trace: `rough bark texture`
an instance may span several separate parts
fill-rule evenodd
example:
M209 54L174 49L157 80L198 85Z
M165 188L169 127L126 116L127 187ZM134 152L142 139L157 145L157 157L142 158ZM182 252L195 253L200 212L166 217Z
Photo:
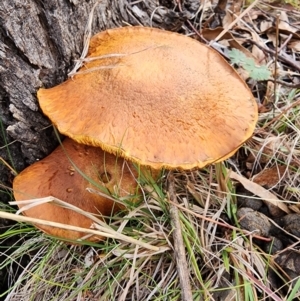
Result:
M0 157L0 184L10 187L13 179L13 174L2 161L8 162L18 173L27 166L49 154L57 144L56 139L49 121L40 111L36 96L37 90L41 87L51 87L65 80L68 73L74 65L74 60L79 57L82 49L84 33L89 14L96 0L49 0L45 1L37 0L1 0L0 5ZM172 11L176 5L175 1L150 1L101 0L95 10L93 25L93 32L128 24L158 27L170 30L178 30L191 12L195 12L198 8L198 1L185 1L185 13L176 12ZM1 193L0 200L4 201L5 194Z

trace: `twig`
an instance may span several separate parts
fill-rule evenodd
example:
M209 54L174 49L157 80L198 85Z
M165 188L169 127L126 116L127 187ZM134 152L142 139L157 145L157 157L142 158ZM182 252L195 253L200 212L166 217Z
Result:
M275 78L274 85L274 97L276 103L277 98L276 100L277 83L278 76L277 71L278 56L279 50L278 52L279 42L279 18L280 14L278 13L276 17L276 38L275 53L274 66L275 64L274 73L274 80Z
M216 42L222 38L224 34L225 34L237 23L255 6L258 2L260 0L255 0L252 4L248 6L246 10L244 11L232 22L224 29L223 30L215 39L210 41L209 46L210 46L215 42Z
M298 71L300 71L300 65L297 63L288 58L283 56L283 55L278 54L278 59L283 62L288 64ZM251 39L247 39L247 42L249 42L255 45L260 49L267 52L268 53L272 55L275 55L275 51L268 48L264 47L255 41Z
M293 36L293 34L290 34L281 46L278 51L279 54L283 49L285 46L286 48L286 46L289 42Z
M277 84L280 84L287 87L292 88L300 88L300 83L295 84L284 82L286 81L271 79L266 80L269 81L276 83L274 82L277 82Z
M0 164L2 161L2 164L6 166L11 172L15 177L17 175L17 173L11 165L5 160L1 157L0 158Z
M168 196L170 200L170 213L171 221L173 228L174 251L176 260L177 271L179 278L181 288L182 292L182 299L180 300L187 301L193 301L191 287L189 277L188 264L187 266L186 255L182 234L179 213L178 207L172 204L173 203L178 204L175 191L174 184L174 176L172 170L168 176Z

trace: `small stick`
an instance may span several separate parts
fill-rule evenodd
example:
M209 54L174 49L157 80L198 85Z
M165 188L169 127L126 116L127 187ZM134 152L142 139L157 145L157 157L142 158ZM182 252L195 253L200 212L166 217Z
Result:
M186 259L186 254L182 234L178 207L172 203L178 204L175 191L174 184L174 176L172 170L168 176L168 181L167 179L168 187L168 196L170 201L170 213L171 221L173 228L173 237L174 243L173 245L176 261L177 272L179 277L180 284L182 292L182 301L193 301L191 287L189 278L189 274L188 267Z
M5 160L0 156L0 164L2 161L2 164L6 166L11 172L15 177L17 175L17 173L11 165ZM7 144L6 146L8 146Z
M295 61L293 61L288 57L286 57L282 55L278 54L278 60L290 65L292 67L298 71L300 71L300 64ZM260 49L272 55L275 55L275 51L271 49L267 48L266 47L261 45L255 41L251 39L247 39L246 41L255 45Z
M285 46L286 48L286 46L289 42L293 36L293 34L290 34L281 46L278 51L279 54L283 49Z
M279 84L280 84L287 87L294 88L300 88L300 84L298 83L296 84L288 83L284 81L278 79L274 80L276 79L269 79L266 81L270 81L275 83L276 81L278 85Z
M278 76L277 71L278 56L279 38L279 18L280 14L277 14L276 17L276 37L275 54L275 58L274 63L275 67L274 72L274 99L276 103L277 98L276 100L277 83Z
M237 18L233 21L224 29L222 31L215 39L210 41L209 46L210 46L215 42L216 42L222 38L224 34L226 34L229 30L233 28L233 26L237 23L259 2L259 0L255 0L252 4L247 7Z

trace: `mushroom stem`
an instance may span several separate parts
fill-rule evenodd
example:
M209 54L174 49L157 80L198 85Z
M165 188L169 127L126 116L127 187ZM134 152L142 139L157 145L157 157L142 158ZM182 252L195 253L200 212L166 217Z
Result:
M177 271L179 278L181 288L182 292L182 301L191 301L193 300L192 296L192 292L190 283L188 267L186 259L186 254L182 235L181 226L178 208L174 203L178 205L174 184L174 176L172 171L170 171L167 182L168 186L168 197L170 201L170 211L171 223L173 227L173 238L174 242L173 247L176 260Z

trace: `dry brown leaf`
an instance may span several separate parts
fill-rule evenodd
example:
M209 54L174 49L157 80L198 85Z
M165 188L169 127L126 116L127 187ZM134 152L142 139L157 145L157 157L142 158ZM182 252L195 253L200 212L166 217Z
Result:
M251 51L252 57L257 65L265 65L266 63L266 58L265 54L259 47L254 44ZM244 33L249 33L250 39L254 41L255 42L263 48L265 48L265 45L260 37L254 30L249 30L246 26L242 25L244 26L240 26L240 29L244 31Z
M239 15L241 12L242 14L242 9L244 5L244 1L242 0L237 0L233 1L230 7L231 11L236 14Z
M274 187L282 180L285 175L286 169L288 167L281 165L277 165L270 168L263 169L263 170L252 178L252 181L257 184L267 189L270 189ZM282 216L283 212L278 206L274 206L274 204L269 202L265 202L270 214L275 217L279 217Z
M226 13L229 13L234 19L234 13L237 17L238 16L243 12L242 8L244 4L244 1L242 0L234 0L236 1L232 1L228 6Z
M297 29L291 26L290 26L288 17L286 12L282 10L280 12L279 22L278 27L281 29L287 30L291 32L296 32L297 30Z
M296 41L293 41L288 44L288 47L294 51L296 52L300 52L300 40Z
M218 0L218 3L215 8L214 11L219 13L223 13L225 11L227 4L228 0Z
M299 40L300 38L300 34L297 33L286 29L280 29L279 27L279 32L281 36L287 36L292 35L292 39L297 40ZM265 31L262 31L261 34L274 34L275 36L276 32L276 28L277 27L273 26L269 28Z
M213 8L214 13L213 17L212 15L209 22L211 28L215 28L219 26L221 26L222 23L225 15L226 15L226 11L227 1L229 0L218 0L218 2L214 9Z
M232 14L227 10L226 9L226 13L222 21L222 24L225 29L229 28L230 24L234 21L234 18L233 14Z
M255 9L251 9L247 14L246 16L245 14L244 21L247 23L252 23L253 21L259 19L257 18L263 15L262 12L259 11Z
M267 104L271 102L272 102L272 101L274 97L274 83L270 81L267 82L266 92L264 97L264 101L263 104Z
M298 205L293 204L289 206L289 209L295 213L296 213L300 214L300 207L299 209Z
M255 45L253 45L252 49L252 53L255 58L256 63L260 64L258 65L266 64L266 57L264 53L260 48ZM252 37L253 40L258 43L258 44L264 48L265 46L263 42L261 40L259 36L255 31L251 31Z
M276 44L276 36L275 32L273 32L269 31L267 35L269 41L271 41L274 47Z
M272 111L274 108L274 104L272 102L268 102L266 99L263 103L264 104L258 104L258 112L261 113L266 113Z
M295 47L294 51L300 51L299 40L300 42L300 34L296 32L294 28L288 25L289 26L284 26L287 28L280 28L279 26L279 33L283 44L287 37L292 38L290 42L288 43L288 47L291 48ZM276 44L276 28L275 26L271 26L267 28L267 25L263 25L265 26L261 26L261 34L266 34L269 40L272 41L274 47Z
M226 32L219 41L227 41L230 46L231 47L239 50L244 53L247 57L255 59L255 58L250 51L249 51L244 47L228 32ZM204 29L201 33L204 38L209 41L215 40L223 30L222 26L214 29Z
M267 30L272 27L272 22L267 20L262 20L264 21L261 21L260 25L260 29L262 32Z
M265 186L267 188L271 188L277 185L278 183L282 178L283 177L286 170L286 166L281 165L277 165L270 168L264 169L260 172L254 176L252 177L252 181L256 183L261 186Z
M215 41L219 41L227 32L228 34L228 30L232 29L233 27L241 21L244 16L248 14L259 1L260 0L254 0L247 8L234 19L232 23L228 25L228 27L223 29L223 30L215 39ZM208 44L211 46L212 42Z
M286 204L285 204L280 200L273 194L266 189L262 187L258 184L253 182L246 178L240 175L233 171L229 171L229 176L230 178L235 180L242 184L245 189L249 191L263 199L265 202L269 202L273 205L276 206L286 213L290 213L290 211Z
M229 28L230 25L235 19L234 13L237 17L240 14L242 5L243 5L243 1L239 0L236 0L229 4L227 9L226 10L226 14L223 19L222 22L222 24L225 29Z

